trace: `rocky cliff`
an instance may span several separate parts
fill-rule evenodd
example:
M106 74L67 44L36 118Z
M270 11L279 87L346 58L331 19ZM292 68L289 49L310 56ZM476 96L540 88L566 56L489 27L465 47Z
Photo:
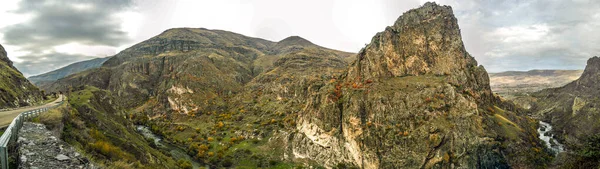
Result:
M84 71L89 69L96 68L100 67L105 61L109 59L109 57L104 57L106 58L97 58L89 60L79 62L71 64L53 71L38 75L29 77L28 79L35 85L43 89L45 84L49 84L57 80L67 76L73 74Z
M6 52L0 44L0 105L0 109L31 105L38 102L42 101L42 96L41 92L26 79L12 64L12 63L8 57Z
M570 165L586 168L585 166L597 166L600 157L596 156L587 156L586 153L600 153L600 151L595 150L587 152L586 147L589 145L598 145L598 142L590 142L591 138L598 137L598 131L600 131L600 116L599 112L600 104L600 84L598 83L600 79L600 58L596 57L592 57L587 61L587 65L580 78L564 86L556 88L547 89L531 94L535 100L532 107L533 115L544 121L548 122L554 126L553 133L558 141L565 145L567 150L572 158L565 158L567 162L565 162L566 168Z
M279 139L271 144L283 146L282 156L295 160L311 160L326 166L353 166L363 168L434 168L443 167L470 168L534 168L545 163L549 157L537 137L533 120L525 117L523 112L510 103L503 102L492 94L487 73L464 49L456 19L449 6L440 6L434 3L427 3L422 7L408 11L399 18L394 25L377 34L369 44L357 54L355 61L339 75L321 77L321 81L267 88L268 93L261 89L262 97L278 97L282 101L259 101L258 105L279 103L286 105L274 110L271 105L265 108L256 107L262 112L281 112L294 121L289 132L275 133L273 137Z
M409 11L399 17L394 25L375 35L371 42L356 55L320 47L301 37L289 37L277 43L224 31L201 29L170 29L157 36L129 48L109 59L101 68L88 70L57 81L51 87L58 90L67 86L91 85L111 91L118 103L131 111L127 118L137 123L146 125L169 141L188 147L188 154L194 156L198 162L215 167L288 167L300 166L352 168L533 168L545 166L551 156L537 137L535 121L524 116L525 112L510 103L504 102L492 94L487 73L464 48L457 22L450 7L427 3L421 7Z

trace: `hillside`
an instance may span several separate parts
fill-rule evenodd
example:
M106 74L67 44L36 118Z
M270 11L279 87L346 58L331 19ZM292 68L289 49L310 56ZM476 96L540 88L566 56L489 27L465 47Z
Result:
M115 100L102 106L123 107L128 113L124 116L131 122L145 125L168 141L188 148L187 153L200 163L215 168L225 167L248 168L290 168L300 166L339 168L534 168L546 166L552 157L538 137L536 121L525 116L526 112L510 103L504 102L492 93L487 73L464 48L459 27L451 7L428 3L422 6L404 13L395 23L373 37L370 43L356 54L324 48L296 35L275 43L226 31L189 28L171 29L125 50L107 60L102 67L81 72L59 80L47 86L47 90L63 90L69 87L107 91L100 94ZM84 119L86 124L91 124L94 118ZM98 108L98 112L109 111ZM89 128L80 130L84 134Z
M86 157L90 157L94 164L99 164L103 167L114 168L176 168L176 162L168 152L160 151L156 148L152 141L148 141L141 135L136 132L132 122L126 119L127 113L117 104L120 99L112 97L110 92L89 86L85 87L75 88L70 92L65 93L69 99L63 106L42 115L34 121L39 122L44 124L58 136L63 140L77 149L82 151Z
M324 48L313 44L307 41L301 45L287 45L287 41L273 42L261 39L248 37L227 31L189 28L177 28L168 30L150 39L135 45L108 59L101 68L69 76L43 88L52 92L69 85L75 86L87 83L91 80L96 87L113 91L120 97L132 98L125 101L124 106L128 108L140 106L152 97L160 103L159 107L168 106L174 110L187 113L210 106L207 101L213 99L224 99L223 96L230 96L243 90L245 84L252 80L257 75L272 68L273 63L278 59L289 53L305 50L325 54L332 53L343 60L353 54Z
M516 96L534 92L544 89L560 87L577 79L583 72L583 70L531 70L529 71L511 71L496 73L490 73L490 83L492 91L506 98L511 99Z
M531 95L535 100L534 105L532 108L534 116L553 125L554 127L553 133L558 141L566 146L565 148L570 152L564 167L571 167L576 166L586 168L598 166L600 158L600 152L597 146L600 141L600 135L597 134L600 129L600 116L598 108L600 107L600 84L597 83L600 79L600 58L596 57L592 57L587 61L587 65L582 74L578 79L562 87L546 89L536 92Z
M105 61L109 59L109 57L104 57L106 58L97 58L89 60L79 62L71 64L53 71L38 75L29 77L28 80L29 80L35 85L39 87L50 83L67 76L73 74L84 71L90 69L100 67Z
M22 73L15 68L10 60L7 56L7 54L3 47L0 44L0 79L2 79L0 82L0 109L11 108L23 106L28 106L38 102L42 101L42 93L24 77Z

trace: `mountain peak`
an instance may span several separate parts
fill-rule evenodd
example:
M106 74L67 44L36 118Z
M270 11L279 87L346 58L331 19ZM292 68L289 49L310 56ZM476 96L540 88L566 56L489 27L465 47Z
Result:
M600 67L600 58L597 56L595 56L593 57L589 59L588 59L586 68L590 66L595 67Z
M587 64L580 78L578 80L580 85L581 84L596 84L598 79L599 81L600 79L600 58L596 56L592 57L593 58L588 59Z
M387 28L382 32L377 33L372 39L371 43L361 50L358 55L358 59L360 69L355 71L365 78L373 77L390 76L396 77L408 75L421 75L425 74L448 75L463 74L467 68L477 66L477 61L466 52L463 44L459 27L456 19L450 6L441 6L434 3L427 3L418 8L407 11L401 16L397 20L393 26Z
M313 43L299 36L290 36L276 43L279 45L296 45L303 46L314 45Z
M7 53L1 44L0 46L0 61L3 61L7 63L12 66L12 61L7 57Z

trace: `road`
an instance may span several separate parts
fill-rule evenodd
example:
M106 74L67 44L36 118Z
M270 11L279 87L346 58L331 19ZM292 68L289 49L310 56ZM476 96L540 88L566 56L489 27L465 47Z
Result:
M0 128L4 128L8 126L16 116L17 116L21 113L24 112L41 108L50 107L59 104L59 102L63 100L63 96L59 94L59 98L52 102L44 105L27 107L13 110L5 111L0 112Z

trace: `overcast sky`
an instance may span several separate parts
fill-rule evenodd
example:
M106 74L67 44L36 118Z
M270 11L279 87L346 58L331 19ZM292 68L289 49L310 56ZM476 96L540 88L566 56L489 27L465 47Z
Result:
M232 31L246 35L277 41L293 35L301 36L319 45L344 51L355 52L368 43L373 35L393 23L403 12L424 4L426 0L211 0L102 0L3 0L0 4L0 42L6 49L11 60L15 61L15 66L27 76L44 73L72 63L97 57L112 56L121 50L158 34L167 29L177 27L199 27ZM594 0L440 0L436 3L452 6L459 23L467 50L490 72L513 70L548 69L583 69L587 58L600 54L600 1Z

